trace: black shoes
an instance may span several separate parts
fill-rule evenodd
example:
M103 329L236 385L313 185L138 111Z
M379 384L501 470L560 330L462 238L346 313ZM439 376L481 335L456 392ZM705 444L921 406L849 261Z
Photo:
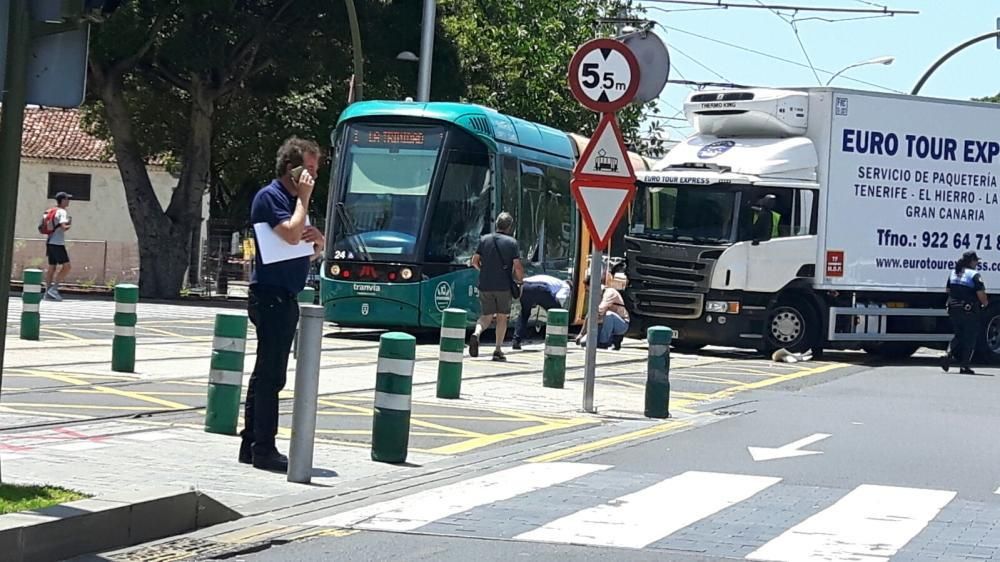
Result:
M274 472L287 473L288 469L288 457L275 451L270 454L265 456L258 455L254 455L252 464L254 468Z
M507 360L506 356L504 355L502 351L498 350L493 353L492 360L498 362L506 362Z
M474 358L478 357L479 351L479 336L473 332L469 339L469 356Z
M514 339L512 345L512 349L515 350L521 350L522 348L522 344L521 340L517 339Z
M941 367L944 372L950 372L951 358L950 354L946 354L942 359Z
M265 455L254 455L252 451L252 444L247 441L242 441L238 459L241 464L249 464L258 469L277 472L287 472L288 468L288 461L287 457L276 450L269 454Z
M975 371L970 368L966 367L962 367L959 372L961 373L959 374L970 375L976 375Z
M624 336L612 336L612 343L613 349L617 351L621 350L624 338Z
M242 440L238 459L240 464L252 464L253 459L252 450L252 442L246 440Z

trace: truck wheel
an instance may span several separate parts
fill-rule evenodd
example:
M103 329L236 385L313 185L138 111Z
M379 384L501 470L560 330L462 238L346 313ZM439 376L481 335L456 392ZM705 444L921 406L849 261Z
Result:
M983 315L983 328L977 346L976 353L979 359L990 364L1000 364L1000 307L996 306L990 306Z
M770 312L765 329L764 339L769 352L777 349L784 348L794 353L801 353L809 350L813 346L814 333L817 328L816 317L811 307L801 299L791 298L779 302Z
M881 359L892 360L900 360L909 358L919 349L920 345L915 343L899 342L883 342L885 343L872 344L864 346L863 350L868 354Z

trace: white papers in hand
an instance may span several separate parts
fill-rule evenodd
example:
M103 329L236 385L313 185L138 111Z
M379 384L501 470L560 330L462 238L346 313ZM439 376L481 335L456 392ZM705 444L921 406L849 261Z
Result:
M302 241L297 244L289 244L283 239L265 222L254 224L257 248L263 264L268 264L300 258L312 256L315 252L313 245L308 242Z

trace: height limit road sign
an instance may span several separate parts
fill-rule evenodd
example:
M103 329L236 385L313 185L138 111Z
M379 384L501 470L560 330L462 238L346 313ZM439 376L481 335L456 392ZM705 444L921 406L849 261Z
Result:
M568 76L570 88L576 99L584 106L594 111L605 113L617 111L628 105L636 95L640 84L640 73L638 61L632 51L624 43L611 39L596 39L585 44L578 49L571 61Z

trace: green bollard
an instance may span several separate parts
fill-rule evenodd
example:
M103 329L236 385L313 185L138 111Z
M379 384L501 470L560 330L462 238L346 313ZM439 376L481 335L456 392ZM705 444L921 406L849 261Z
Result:
M36 341L40 340L40 303L42 299L42 289L43 271L38 269L25 269L23 273L22 302L22 309L20 327L20 339L25 340Z
M568 326L569 312L564 309L551 309L547 311L546 332L543 372L543 387L562 389L565 383L566 360L568 337Z
M398 332L392 332L381 335L378 360L374 407L371 457L373 461L392 463L404 463L407 457L410 422L412 379L415 357L416 341L413 336Z
M467 320L467 313L464 309L450 308L443 311L442 316L442 322L436 392L437 398L450 399L460 399L463 368L464 344Z
M239 415L248 323L248 319L245 315L235 314L216 314L212 356L211 360L204 427L206 432L228 435L236 435Z
M648 353L647 372L647 380L645 390L645 407L644 416L651 418L666 418L671 417L668 410L669 404L670 387L669 376L669 348L672 337L672 329L665 327L655 326L647 330Z
M131 284L119 284L114 288L115 308L114 323L115 327L112 348L112 370L118 372L133 373L135 369L136 345L136 332L135 328L137 323L136 307L139 299L139 289L137 285Z

